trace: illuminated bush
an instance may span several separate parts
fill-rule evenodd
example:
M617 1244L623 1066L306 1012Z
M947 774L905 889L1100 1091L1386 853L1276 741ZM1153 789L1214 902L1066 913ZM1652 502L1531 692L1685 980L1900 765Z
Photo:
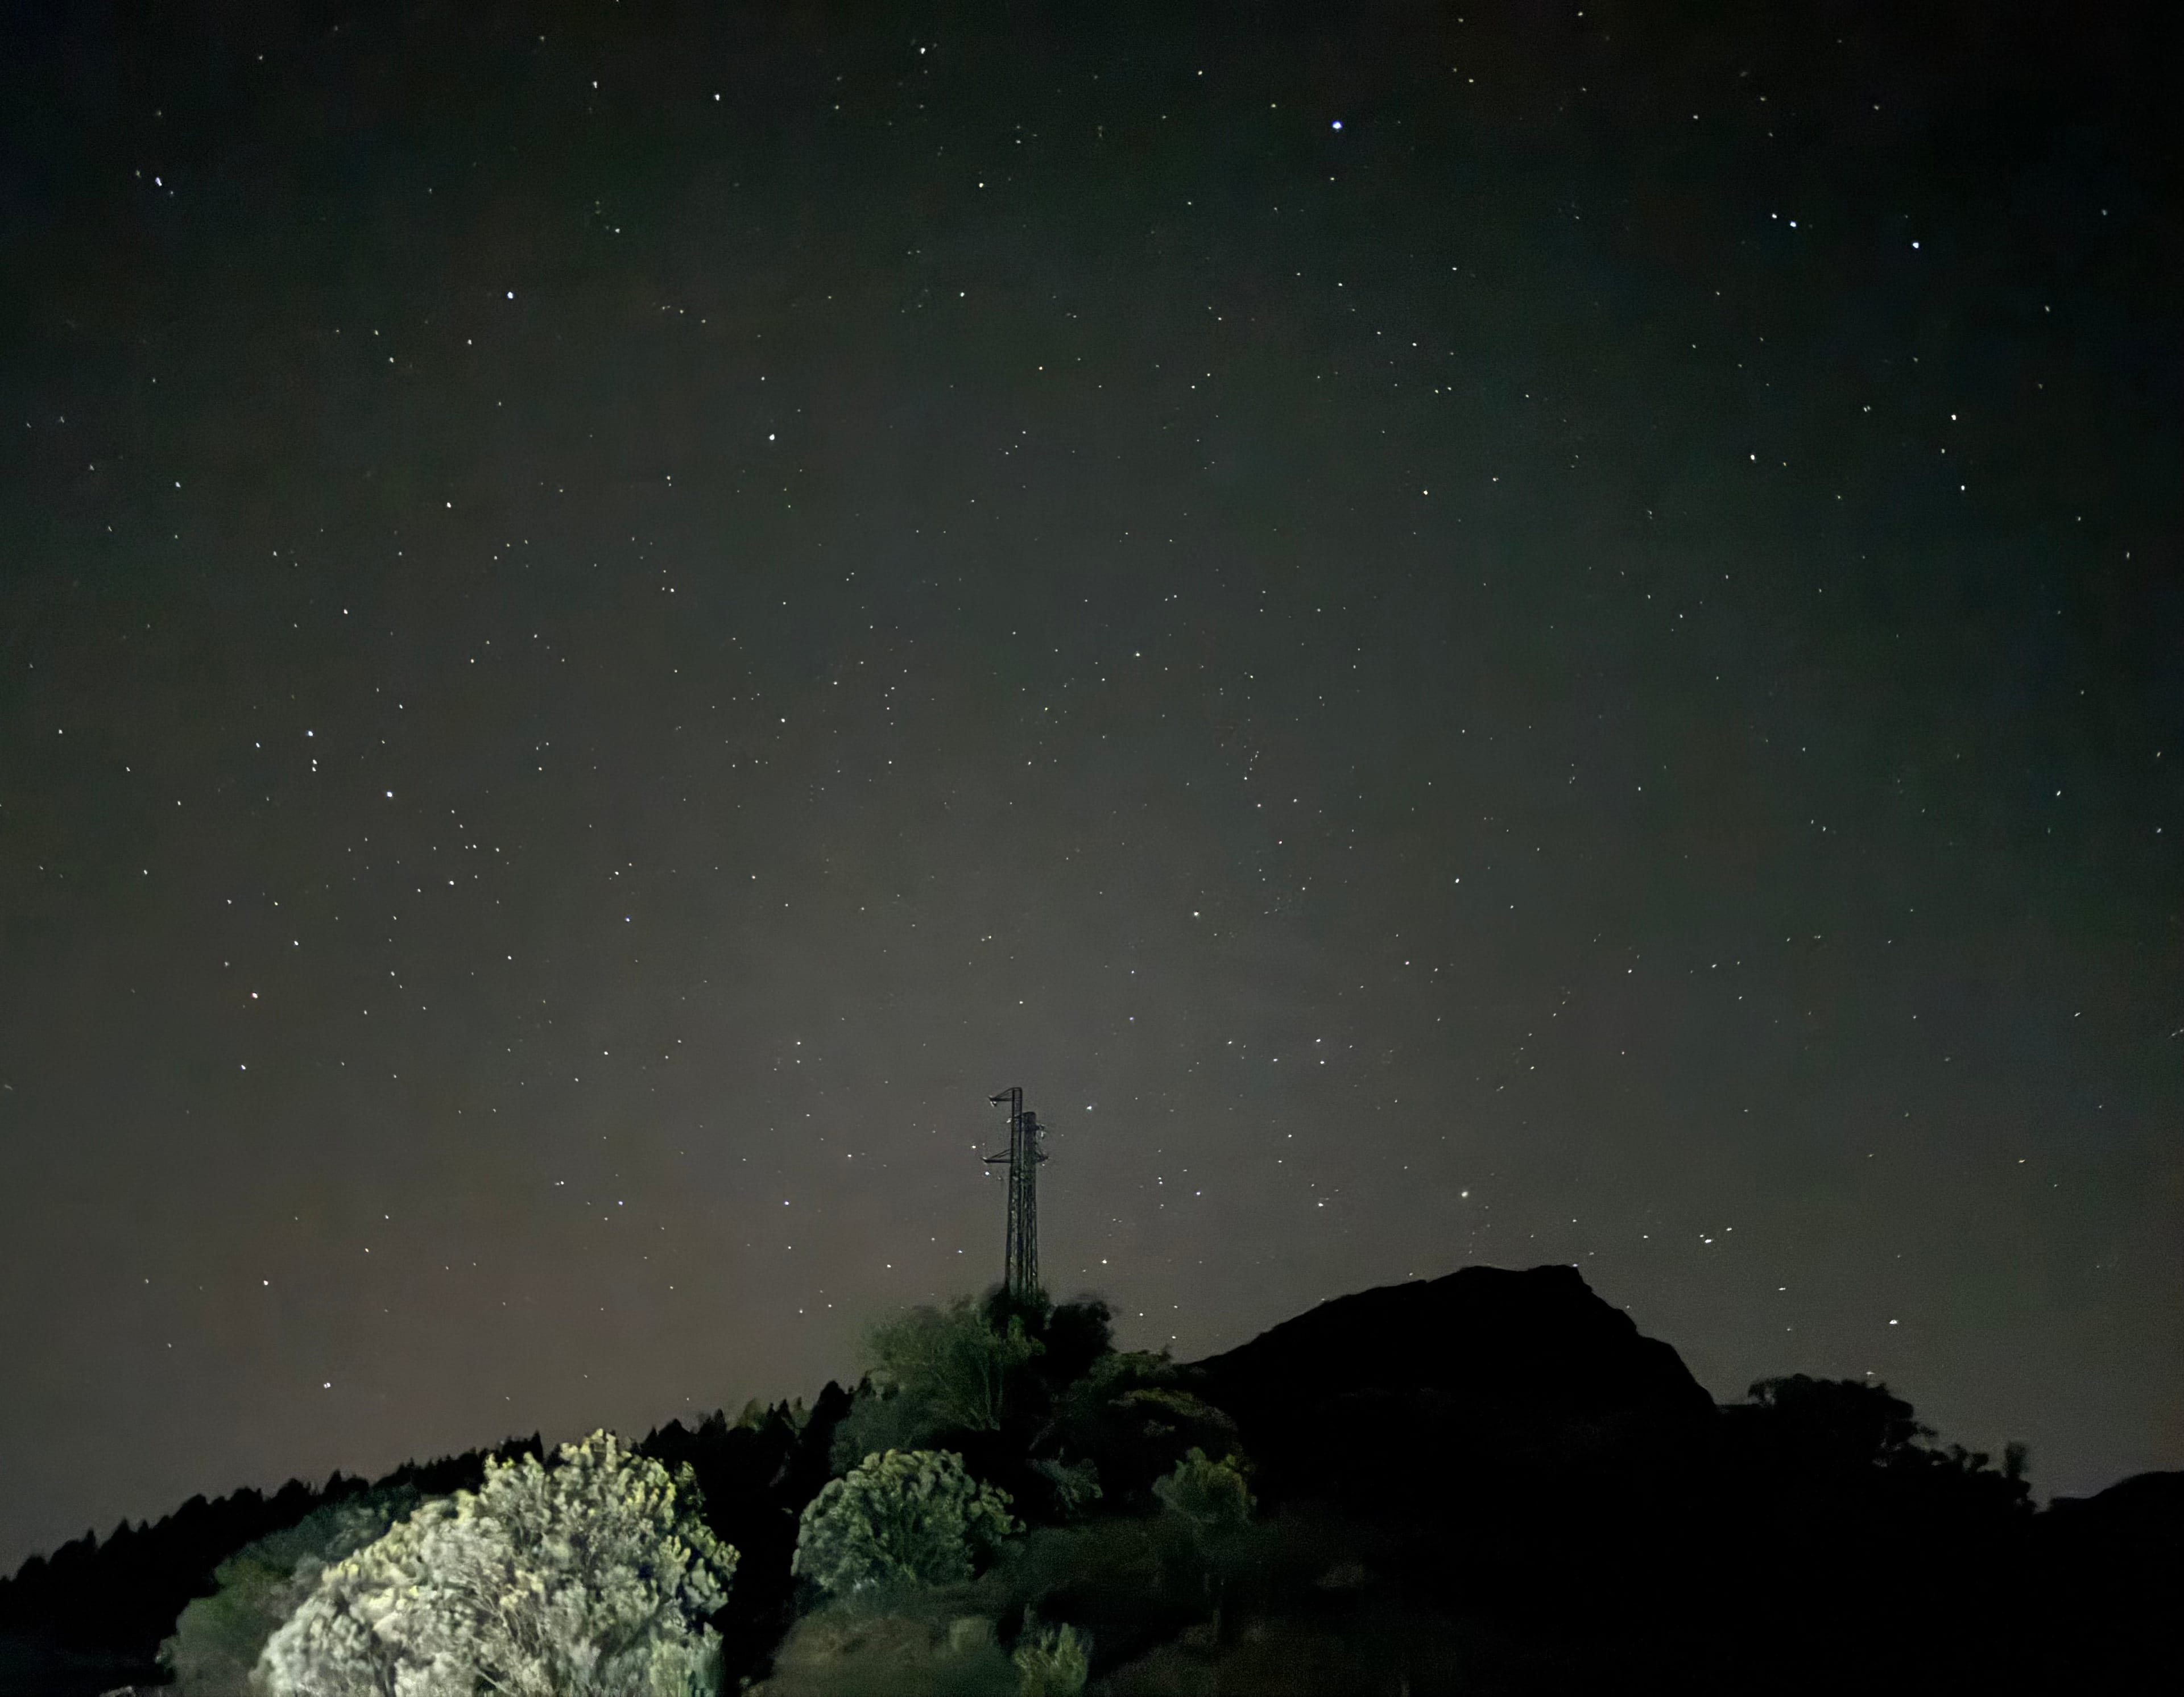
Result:
M1072 1627L1066 1624L1056 1629L1040 1626L1035 1614L1029 1616L1012 1659L1018 1673L1020 1697L1074 1697L1084 1689L1089 1673L1089 1644Z
M844 1477L829 1482L803 1512L792 1571L838 1595L889 1585L941 1585L969 1580L977 1563L1017 1529L1006 1494L969 1478L958 1456L945 1452L891 1450L868 1455Z
M1234 1453L1220 1462L1210 1461L1203 1450L1193 1448L1172 1472L1155 1483L1154 1491L1163 1507L1195 1525L1209 1527L1244 1524L1250 1519L1255 1503L1246 1482L1245 1463Z
M562 1449L550 1468L527 1455L511 1464L488 1461L480 1489L427 1502L375 1542L325 1570L310 1595L267 1644L253 1681L271 1697L470 1697L486 1690L507 1697L710 1697L719 1683L719 1642L705 1619L724 1602L738 1555L707 1530L688 1469L676 1476L599 1432Z
M292 1527L254 1541L222 1562L214 1572L215 1592L191 1600L181 1611L174 1633L160 1647L159 1661L171 1672L182 1697L250 1697L249 1675L270 1636L313 1592L325 1567L373 1542L417 1507L418 1491L405 1486L359 1494L319 1507Z

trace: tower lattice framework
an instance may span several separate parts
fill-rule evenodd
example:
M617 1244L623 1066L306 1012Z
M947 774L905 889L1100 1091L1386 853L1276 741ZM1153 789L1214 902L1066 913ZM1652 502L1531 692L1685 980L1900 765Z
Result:
M1024 1109L1022 1087L1014 1087L989 1099L994 1105L1007 1104L1009 1111L1009 1140L1006 1153L986 1157L987 1165L1003 1164L1009 1169L1004 1282L1009 1297L1022 1301L1035 1299L1040 1290L1038 1239L1037 1167L1048 1158L1040 1146L1045 1132L1033 1111Z

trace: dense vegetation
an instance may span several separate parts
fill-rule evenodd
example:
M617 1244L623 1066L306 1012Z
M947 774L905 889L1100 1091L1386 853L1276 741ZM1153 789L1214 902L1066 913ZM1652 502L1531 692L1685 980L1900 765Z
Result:
M2138 1689L2180 1669L2174 1611L2184 1475L2144 1476L2090 1501L2033 1512L2021 1451L1990 1459L1936 1444L1908 1405L1879 1384L1780 1377L1719 1409L1668 1346L1645 1338L1565 1267L1477 1270L1328 1303L1228 1355L1192 1365L1114 1349L1102 1305L961 1301L888 1318L865 1338L865 1377L816 1401L660 1428L628 1449L601 1433L548 1457L537 1441L364 1481L189 1504L164 1522L68 1546L0 1587L0 1625L110 1655L194 1697L379 1693L683 1696L752 1684L772 1697L878 1694L1521 1693L1613 1689Z

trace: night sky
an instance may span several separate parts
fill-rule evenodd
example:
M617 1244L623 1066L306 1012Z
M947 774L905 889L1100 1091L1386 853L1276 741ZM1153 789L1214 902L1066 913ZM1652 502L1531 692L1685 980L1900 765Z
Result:
M1572 5L725 7L11 7L0 142L0 1561L232 1487L816 1392L876 1314L999 1277L998 1090L1018 1083L1052 1130L1041 1189L1048 1285L1109 1296L1126 1344L1203 1355L1334 1294L1464 1266L1568 1261L1728 1399L1767 1373L1877 1376L1968 1444L2028 1439L2042 1494L2184 1461L2184 292L2166 26L2100 8Z

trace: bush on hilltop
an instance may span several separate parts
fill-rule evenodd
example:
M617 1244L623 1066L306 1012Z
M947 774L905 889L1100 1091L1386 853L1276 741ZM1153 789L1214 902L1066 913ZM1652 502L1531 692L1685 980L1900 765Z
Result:
M869 1455L844 1478L830 1481L803 1512L793 1572L838 1596L890 1586L933 1586L961 1583L1018 1527L1010 1515L1008 1494L969 1477L959 1456L942 1451L889 1451Z

